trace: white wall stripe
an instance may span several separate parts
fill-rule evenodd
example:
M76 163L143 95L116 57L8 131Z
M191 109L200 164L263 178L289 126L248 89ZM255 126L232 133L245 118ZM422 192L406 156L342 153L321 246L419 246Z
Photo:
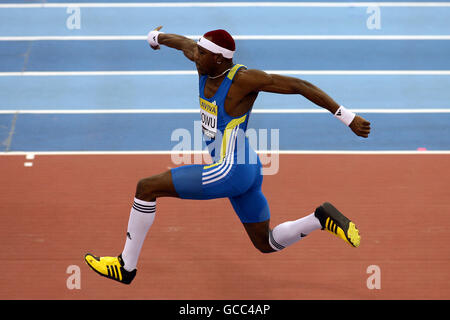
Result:
M450 40L450 35L233 35L234 40ZM105 36L95 35L90 36L1 36L0 41L106 41L125 41L146 40L148 36L134 35L109 35ZM197 40L202 36L200 35L187 35L186 37Z
M269 154L292 155L450 155L450 150L428 150L424 151L410 150L392 150L370 151L365 151L357 150L353 151L339 150L281 150L277 151L269 150L259 150L257 154ZM173 155L188 154L186 155L204 154L208 154L207 150L201 151L171 151L165 150L143 151L35 151L31 150L29 151L22 151L0 152L0 156L25 156L30 153L32 153L36 156L78 156L101 155Z
M179 7L367 7L371 6L388 7L450 7L450 2L181 2L167 3L163 2L147 3L131 3L47 3L25 4L18 4L14 3L0 4L0 8L64 8L68 7L93 8L133 8L156 7L174 8Z
M161 70L163 71L59 71L53 72L55 71L48 72L44 71L16 72L0 72L0 77L19 76L78 76L114 76L147 75L155 76L168 75L198 75L197 71L193 70L185 70L167 71Z
M32 77L69 76L163 76L198 75L197 71L193 70L172 70L174 71L158 70L153 71L149 70L147 71L47 71L6 72L0 72L0 77L15 77L19 76ZM262 70L268 73L274 73L284 75L381 75L450 75L450 70Z
M42 110L38 109L8 110L0 110L0 114L176 114L187 114L191 113L195 114L199 113L199 109L171 109L165 108L167 109L67 109L48 109ZM450 113L450 108L418 108L400 109L392 108L393 109L382 108L378 109L350 108L349 109L357 113L370 113L393 114L427 113ZM329 113L329 111L318 107L315 109L284 109L280 108L262 109L253 109L251 113L258 114L298 114L306 114Z

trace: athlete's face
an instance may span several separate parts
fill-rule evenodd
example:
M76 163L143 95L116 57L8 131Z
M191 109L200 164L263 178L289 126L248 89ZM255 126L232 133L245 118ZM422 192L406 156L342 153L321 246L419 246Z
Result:
M212 64L212 60L214 56L214 54L207 50L197 45L197 49L195 63L196 61L196 66L200 74L206 74L210 73L211 66Z
M195 60L196 66L200 74L209 74L211 75L216 73L216 71L215 71L219 65L217 62L219 58L221 60L221 56L201 47L201 46L197 45L196 55L195 56Z

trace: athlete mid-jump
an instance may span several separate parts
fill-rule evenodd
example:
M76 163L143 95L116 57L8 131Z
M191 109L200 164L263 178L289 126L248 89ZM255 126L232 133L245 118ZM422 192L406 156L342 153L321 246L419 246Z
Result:
M199 87L200 109L203 132L210 154L214 161L211 165L189 165L181 166L151 177L141 179L138 183L129 218L127 233L123 250L119 256L111 257L100 257L87 253L84 260L95 271L101 275L128 285L135 277L138 258L147 233L155 218L156 206L156 199L160 197L173 197L202 200L220 198L228 198L240 219L254 246L263 253L277 252L293 244L313 231L319 229L326 230L336 235L354 247L358 247L360 243L359 232L354 223L347 218L328 202L318 206L313 213L294 221L287 221L270 229L270 213L267 201L261 190L263 178L259 159L245 135L251 110L260 91L284 94L300 94L317 105L326 109L343 122L357 135L366 138L370 132L370 123L337 103L324 92L309 82L296 78L267 73L236 64L232 60L235 49L235 43L231 35L222 29L208 32L197 42L180 35L162 33L159 27L148 33L148 41L152 49L158 50L161 44L182 51L187 58L195 63L199 77Z

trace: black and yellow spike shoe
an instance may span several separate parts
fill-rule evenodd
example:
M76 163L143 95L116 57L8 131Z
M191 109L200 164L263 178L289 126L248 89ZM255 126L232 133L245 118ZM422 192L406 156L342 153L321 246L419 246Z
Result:
M85 261L91 269L100 275L117 281L126 284L130 284L134 278L136 274L137 270L135 269L130 272L123 268L124 263L120 254L118 257L98 257L89 253L85 255Z
M315 210L315 215L319 220L322 226L322 230L326 230L335 235L339 237L354 247L358 247L360 244L360 237L359 232L354 223L351 221L335 208L331 203L325 202Z

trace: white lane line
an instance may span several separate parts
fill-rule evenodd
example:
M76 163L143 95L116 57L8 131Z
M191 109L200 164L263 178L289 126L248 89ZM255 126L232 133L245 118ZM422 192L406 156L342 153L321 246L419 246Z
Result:
M89 7L94 8L130 8L159 7L166 8L189 7L368 7L372 6L385 7L450 7L450 2L181 2L167 3L163 2L147 3L131 3L46 3L24 4L9 3L5 4L0 4L0 8L57 8L76 7L85 8Z
M175 76L184 75L198 75L197 71L192 70L178 70L168 71L163 70L159 71L48 71L50 72L45 71L8 72L0 72L0 76L6 77L15 76L62 76L133 76L137 75L152 76L156 76L171 75ZM450 70L447 71L450 72Z
M450 35L233 35L234 40L315 40L450 40ZM1 36L0 41L106 41L144 40L148 39L146 35L89 35L87 36ZM189 39L197 40L202 36L200 35L186 35Z
M373 151L363 151L325 150L280 150L276 151L272 150L260 150L256 152L259 154L269 154L292 155L306 155L310 154L315 155L328 155L332 154L345 155L445 155L450 154L450 150L425 150L418 148L421 150L395 150ZM185 154L189 155L200 154L208 154L207 150L197 151L182 151L160 150L156 150L154 151L32 151L35 155L42 156L59 156L65 155L69 156L84 155L176 155ZM29 151L22 151L18 152L0 152L0 156L22 156L31 152Z
M7 110L0 110L0 114L176 114L187 114L191 113L195 114L199 113L199 109L60 109L54 108L56 109L37 109ZM434 113L450 113L450 108L421 108L397 109L393 108L389 109L385 108L376 109L366 108L368 109L359 108L357 109L350 109L356 113L370 113L389 114ZM257 114L310 114L329 113L329 111L321 108L313 109L293 109L274 108L272 109L256 109L252 110L252 113Z
M0 77L14 77L18 76L35 77L64 76L168 76L191 75L198 75L197 71L193 70L171 70L173 71L159 70L152 71L147 71L36 71L14 72L0 72ZM284 75L381 75L446 75L450 75L450 70L263 70L267 73L272 73Z

